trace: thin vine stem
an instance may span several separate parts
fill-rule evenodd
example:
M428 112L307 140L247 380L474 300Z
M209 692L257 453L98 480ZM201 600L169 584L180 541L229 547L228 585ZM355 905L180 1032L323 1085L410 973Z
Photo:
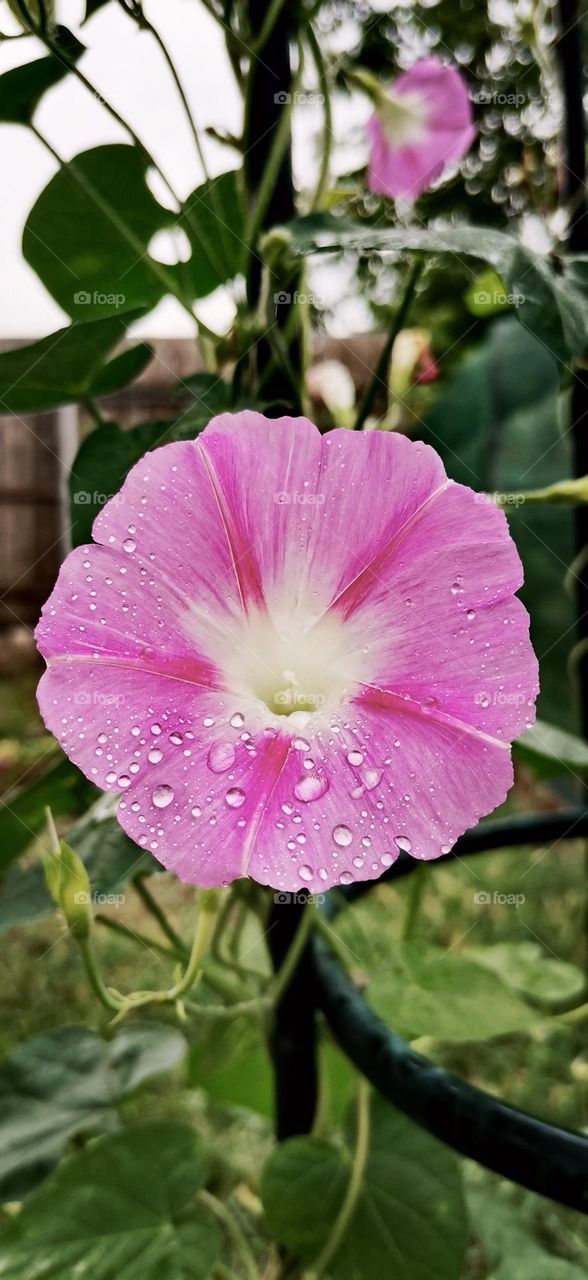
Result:
M144 261L146 268L163 286L166 292L174 296L196 325L200 334L208 338L214 343L219 342L219 336L212 331L195 315L192 305L178 286L173 275L168 272L164 264L160 263L149 255L145 256L144 247L129 226L120 216L117 210L104 199L85 174L83 174L74 161L66 161L36 125L32 122L29 127L37 139L63 169L70 173L78 185L115 227L140 259Z
M249 1280L259 1280L259 1270L254 1256L238 1221L235 1215L231 1212L226 1204L208 1191L202 1188L197 1194L197 1199L213 1213L226 1230L233 1243L243 1265L244 1270L243 1275Z
M321 92L323 97L324 117L324 124L321 149L321 161L316 185L311 203L311 210L320 208L325 190L328 185L333 132L333 127L329 80L326 66L318 40L312 27L309 22L305 34L308 45L316 68Z
M219 273L219 259L215 260L215 250L206 237L202 237L201 229L192 217L189 209L184 207L183 202L169 179L147 147L132 126L109 100L104 97L93 83L81 70L73 60L65 56L62 50L58 48L48 35L36 31L35 33L51 55L64 65L67 69L102 106L111 117L127 134L144 159L145 163L155 171L164 185L169 195L177 207L175 211L178 215L179 220L185 219L196 239L202 241L203 247L215 266L215 270ZM200 325L201 332L205 332L204 326Z
M370 1123L370 1091L367 1082L361 1077L358 1082L357 1103L357 1127L356 1142L347 1189L340 1209L324 1246L311 1269L304 1273L304 1280L318 1280L325 1275L333 1259L341 1246L355 1211L362 1188L369 1147Z
M373 375L361 401L354 426L354 430L361 430L373 406L378 388L386 378L389 361L396 338L404 326L406 318L413 300L419 278L423 269L423 260L419 256L413 264L407 283L404 294L381 353Z
M187 958L188 950L187 946L171 924L162 908L145 884L145 876L137 876L133 881L133 886L148 911L157 922L161 930L171 944L175 952L181 957Z

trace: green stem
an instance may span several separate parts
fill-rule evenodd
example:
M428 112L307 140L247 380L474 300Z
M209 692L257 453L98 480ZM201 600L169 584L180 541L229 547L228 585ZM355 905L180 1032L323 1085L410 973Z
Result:
M205 181L210 183L211 178L201 140L185 91L169 49L159 31L145 15L142 9L132 11L126 8L123 0L118 0L125 12L136 22L140 29L148 32L156 42L170 72L180 100L195 146L198 158L202 167ZM200 240L220 279L226 274L222 260L217 256L215 246L192 219L190 209L183 209L183 214L194 233ZM224 223L214 184L211 188L212 203L219 227L220 238L223 243L227 265L229 260Z
M99 1000L109 1009L119 1014L124 1006L123 998L108 989L104 983L98 965L91 938L77 938L84 965L91 985Z
M328 945L334 952L345 968L348 968L350 953L335 931L320 912L317 912L316 923L318 930Z
M407 907L402 933L402 941L408 941L413 937L416 924L420 913L424 891L426 886L427 868L425 864L416 867L410 879Z
M262 25L258 35L251 45L251 49L254 56L258 56L263 49L273 30L277 20L284 6L285 0L271 0Z
M162 908L145 884L143 876L137 876L133 881L133 886L146 908L156 921L163 933L168 939L176 953L185 959L188 953L188 948L171 924Z
M131 929L123 923L99 913L95 917L96 922L132 942L138 943L156 951L168 960L177 961L180 957L176 951L164 946L148 936L136 930Z
M107 112L127 134L144 159L145 163L157 173L175 204L179 218L185 218L197 241L202 239L200 229L188 210L184 209L182 201L168 178L139 136L132 127L111 103L103 97L96 87L85 75L74 61L64 56L63 51L56 48L51 38L39 32L39 37L51 55L63 64L67 69L101 104ZM185 302L176 289L169 289L188 310L191 317L195 319L191 306ZM218 335L214 335L198 320L200 331L218 342ZM212 246L212 255L214 263L214 246ZM208 246L204 244L204 248L208 253ZM143 257L143 248L139 256Z
M351 1222L362 1188L369 1146L370 1117L369 1106L369 1085L361 1077L358 1083L357 1106L357 1132L356 1143L348 1186L341 1207L325 1244L313 1266L305 1275L304 1280L318 1280L325 1275L333 1259L340 1248Z
M145 255L144 247L127 223L121 218L117 211L101 194L80 170L74 161L66 161L56 150L36 125L31 123L30 127L35 136L61 167L72 175L78 185L115 227L152 274L163 286L166 292L175 296L189 316L198 326L200 332L215 342L219 341L218 335L215 334L195 316L192 306L176 283L175 279L166 269L165 265L158 262L149 255Z
M332 113L328 78L326 66L315 32L309 22L306 31L306 38L317 72L320 87L324 102L324 125L321 152L321 162L317 182L311 203L311 210L320 208L323 196L329 180L329 170L333 131Z
M246 1238L236 1217L223 1202L206 1190L203 1189L197 1193L197 1199L213 1213L224 1227L234 1246L241 1260L244 1269L243 1274L250 1280L259 1280L260 1273L254 1256Z
M378 361L375 371L362 399L354 426L354 430L360 430L371 411L379 386L387 382L387 370L393 346L396 338L404 326L416 289L417 283L423 268L423 262L422 258L417 258L411 270L402 300Z
M255 252L259 233L263 225L265 216L285 153L288 146L290 134L290 124L294 101L302 72L302 57L300 56L297 71L292 83L288 102L284 105L266 163L261 182L256 193L255 203L248 216L244 236L246 247L246 277L248 274L248 265ZM247 123L243 135L248 138Z

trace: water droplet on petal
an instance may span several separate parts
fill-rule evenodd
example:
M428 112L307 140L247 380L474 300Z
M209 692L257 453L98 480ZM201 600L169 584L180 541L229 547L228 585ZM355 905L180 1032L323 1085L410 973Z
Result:
M328 791L329 783L327 778L324 774L310 773L300 779L294 786L294 794L296 798L306 803L319 799Z
M476 615L475 610L471 609L466 612L466 617L468 621L472 621L475 617Z
M363 762L364 758L362 752L355 750L351 750L347 755L347 759L350 764L355 767L359 767Z
M181 735L176 732L172 732L169 739L173 745L181 745L183 740Z
M353 878L352 874L348 871L343 871L339 877L339 882L343 885L349 885L353 882Z
M394 855L389 852L383 852L380 858L381 865L385 867L390 867L394 863L395 859Z
M366 768L361 771L361 777L365 787L369 791L375 788L380 783L382 775L381 771L373 768Z
M162 751L158 748L154 748L149 751L148 755L148 759L150 763L155 764L159 763L163 759L163 755Z
M202 811L200 807L194 806L191 810L191 817L197 818L201 816Z
M298 874L301 879L306 882L312 881L313 877L313 872L311 867L307 865L302 865L298 870Z
M129 537L124 540L122 545L125 552L129 553L133 553L136 549L136 543L133 538Z
M407 853L410 853L412 848L412 844L409 838L402 836L394 837L394 841L400 851Z
M229 722L231 726L236 729L241 728L245 722L245 718L243 714L239 712L237 712L232 715Z
M338 825L333 830L332 836L335 843L336 844L341 847L345 847L351 844L353 837L349 828L344 825Z
M245 800L245 792L241 789L237 787L233 787L225 794L225 802L231 809L237 809L241 807Z
M159 809L165 808L174 800L174 792L171 786L165 784L161 784L154 789L152 796L152 800L155 807Z
M292 740L292 744L295 749L301 751L310 751L310 745L308 741L301 737L297 737Z
M216 742L210 749L207 760L209 768L216 773L223 773L230 769L234 763L236 754L233 744L229 742Z

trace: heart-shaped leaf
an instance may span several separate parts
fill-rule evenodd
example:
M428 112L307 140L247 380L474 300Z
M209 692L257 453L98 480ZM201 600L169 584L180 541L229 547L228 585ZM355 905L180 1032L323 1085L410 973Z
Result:
M118 1126L116 1107L123 1097L148 1078L175 1066L186 1053L186 1042L179 1031L164 1025L135 1023L124 1026L110 1042L85 1027L66 1027L27 1039L0 1064L0 1143L3 1154L0 1176L0 1200L17 1200L27 1194L54 1169L67 1143L76 1135L109 1130Z
M390 1275L397 1280L456 1280L461 1273L466 1239L466 1223L458 1161L451 1151L377 1097L372 1100L369 1149L357 1200L340 1245L327 1269L332 1280L379 1280ZM307 1266L324 1247L340 1211L349 1184L355 1141L350 1125L342 1148L314 1138L293 1138L278 1146L263 1170L261 1192L269 1227L280 1242Z
M0 1271L5 1280L23 1280L34 1275L35 1280L72 1280L73 1275L84 1275L94 1280L111 1280L115 1275L130 1280L206 1280L220 1252L217 1227L208 1210L192 1202L205 1179L206 1165L193 1133L182 1125L162 1122L147 1124L101 1139L62 1166L47 1185L34 1195L4 1231L0 1245Z

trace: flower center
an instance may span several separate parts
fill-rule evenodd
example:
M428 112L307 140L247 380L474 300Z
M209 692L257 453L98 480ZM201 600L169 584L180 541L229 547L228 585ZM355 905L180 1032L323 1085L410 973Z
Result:
M423 96L417 92L398 94L388 90L378 103L377 109L384 134L389 142L398 146L406 146L421 142L425 136L428 114L427 104Z
M315 714L338 705L351 691L354 684L364 676L365 658L361 649L354 644L353 628L328 614L315 622L311 619L282 622L261 611L250 615L231 630L231 643L220 663L228 683L241 696L251 696L263 703L273 715L287 717L298 713Z

